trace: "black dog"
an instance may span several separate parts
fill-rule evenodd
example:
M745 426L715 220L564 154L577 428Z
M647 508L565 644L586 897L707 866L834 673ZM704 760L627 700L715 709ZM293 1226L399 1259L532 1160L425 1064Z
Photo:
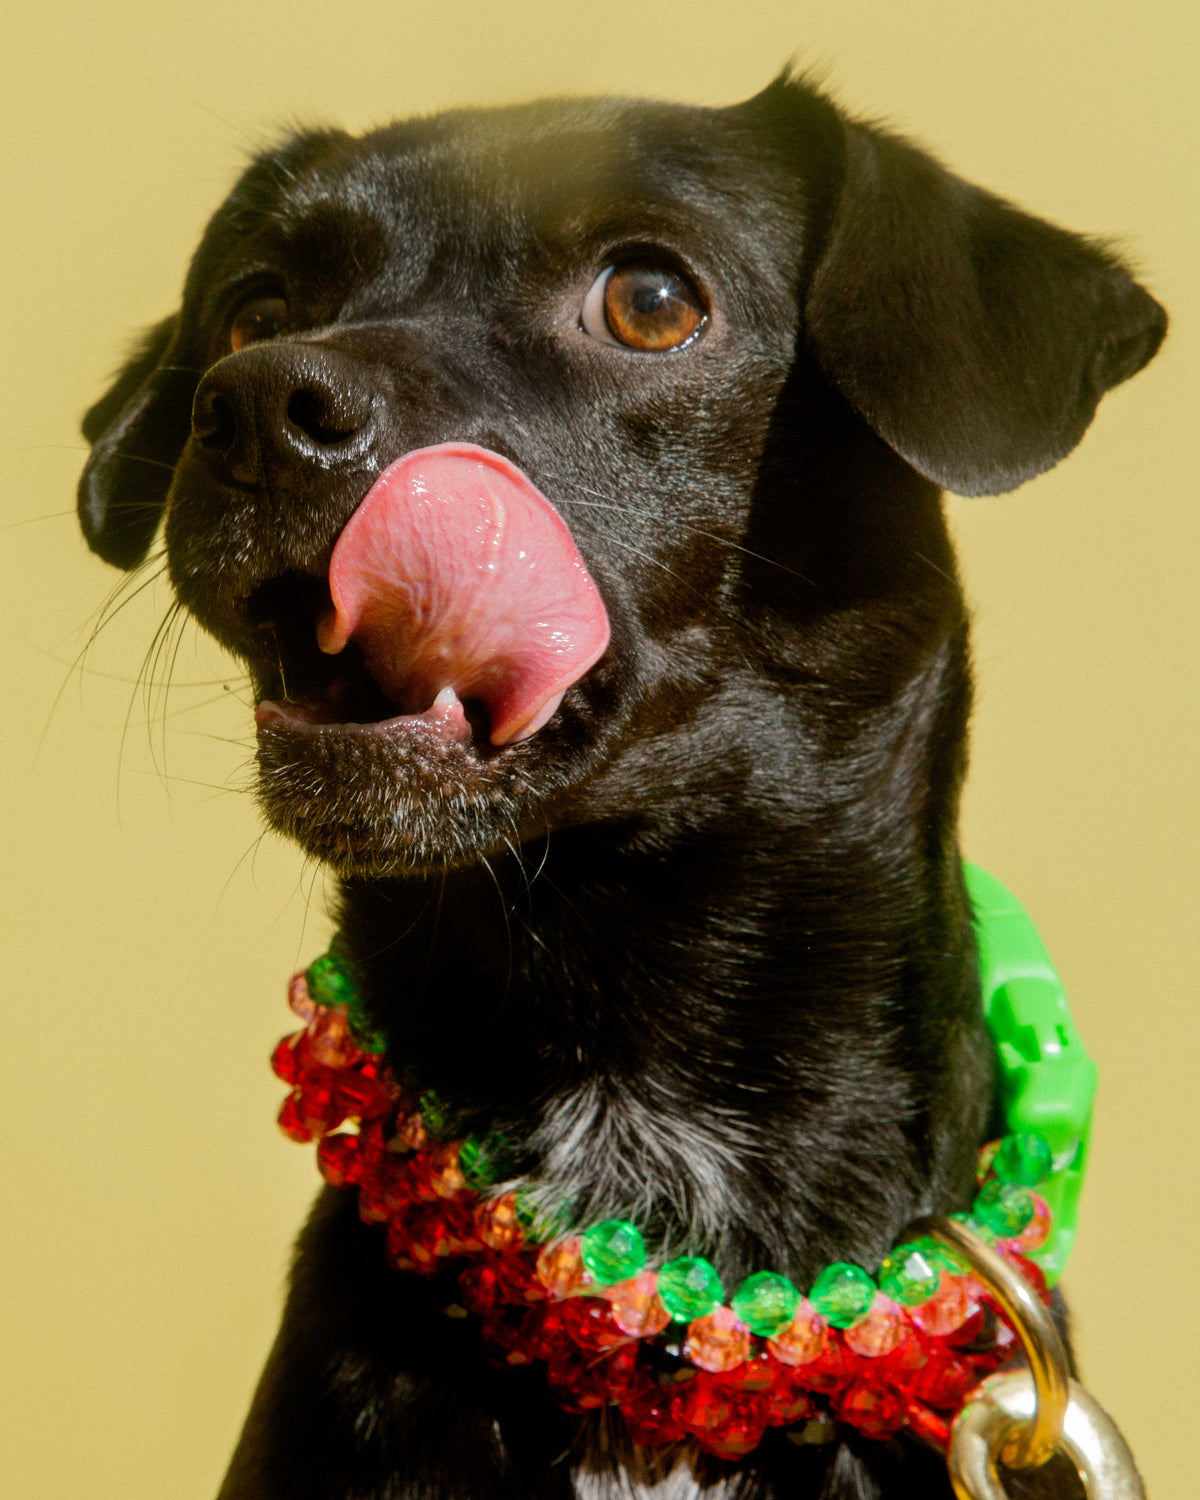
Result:
M88 542L124 568L146 553L162 513L176 593L204 627L248 664L258 697L260 797L268 818L342 875L340 926L392 1055L473 1123L518 1142L520 1176L561 1192L583 1223L630 1215L657 1245L712 1257L727 1284L767 1266L805 1286L834 1259L874 1266L914 1215L966 1206L992 1106L992 1068L955 832L970 693L966 617L938 494L1004 492L1059 461L1080 439L1103 392L1141 369L1162 341L1166 317L1110 253L966 185L900 139L849 121L810 87L785 77L746 104L723 111L607 100L448 114L368 134L304 133L254 163L210 224L192 265L180 313L157 326L84 425L94 447L79 497ZM942 1460L906 1439L797 1446L776 1430L741 1464L633 1449L613 1416L564 1417L536 1371L490 1367L471 1323L446 1319L447 1285L387 1269L380 1230L359 1223L352 1196L327 1190L303 1236L285 1322L222 1494L226 1500L659 1496L947 1495ZM487 655L494 632L540 628L544 585L519 583L511 559L465 646L445 623L386 657L386 628L356 630L352 594L371 558L348 541L350 583L331 599L332 549L381 472L411 449L471 443L516 465L521 513L590 608L590 670L514 688ZM467 537L460 527L422 562L453 595ZM532 485L554 501L587 567L569 557ZM1053 1463L1019 1493L1073 1493Z

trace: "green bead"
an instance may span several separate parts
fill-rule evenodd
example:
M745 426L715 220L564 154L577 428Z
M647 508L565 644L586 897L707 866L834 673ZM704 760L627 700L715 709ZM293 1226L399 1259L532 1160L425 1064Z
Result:
M928 1260L940 1271L955 1275L961 1275L969 1270L969 1264L962 1256L949 1246L930 1236L924 1236L913 1242L920 1247Z
M738 1319L755 1334L764 1337L772 1337L791 1324L800 1301L800 1292L789 1279L777 1273L763 1271L751 1275L744 1280L731 1300L731 1306Z
M837 1262L820 1273L809 1294L809 1300L815 1309L833 1326L844 1329L851 1327L862 1319L869 1310L877 1288L871 1277L859 1267L850 1263Z
M985 1185L974 1201L972 1214L1002 1239L1016 1237L1033 1219L1035 1210L1030 1191L1022 1185L994 1179Z
M582 1236L581 1251L583 1262L598 1284L611 1285L635 1276L644 1268L647 1258L646 1245L640 1232L631 1222L614 1219L602 1222L592 1227Z
M384 1033L375 1029L364 1004L361 999L356 997L349 1002L347 1008L347 1015L355 1041L363 1051L374 1054L385 1053L387 1045L387 1039Z
M895 1301L906 1306L918 1306L929 1300L937 1291L941 1277L940 1257L935 1258L930 1251L928 1241L907 1242L894 1250L883 1260L878 1275L879 1286L884 1293Z
M326 1006L348 1005L359 998L357 986L353 978L349 964L331 950L315 960L306 971L306 980L310 996L316 1003Z
M997 1177L1006 1182L1032 1187L1038 1186L1053 1170L1053 1157L1048 1141L1039 1131L1009 1134L1003 1138L992 1164Z
M483 1137L472 1134L463 1141L459 1150L459 1166L469 1187L478 1192L484 1191L498 1181L511 1174L512 1165L511 1148L506 1138L498 1133L491 1133Z
M971 1214L963 1212L955 1212L949 1216L952 1221L962 1224L969 1231L989 1245L995 1244L997 1236L988 1226Z
M453 1134L453 1111L450 1103L432 1089L419 1095L418 1106L421 1117L421 1122L427 1134L436 1139L447 1139Z
M667 1262L657 1273L657 1290L660 1298L673 1320L684 1323L708 1314L721 1304L723 1291L718 1272L707 1260L695 1257L682 1257Z
M514 1210L518 1222L529 1240L536 1243L544 1243L566 1234L572 1228L572 1206L569 1200L560 1197L556 1203L548 1196L545 1189L518 1188L515 1195Z

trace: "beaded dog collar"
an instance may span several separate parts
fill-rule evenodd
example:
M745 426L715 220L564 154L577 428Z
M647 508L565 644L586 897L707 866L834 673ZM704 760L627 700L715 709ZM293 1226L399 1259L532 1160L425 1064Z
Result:
M582 1228L549 1217L534 1194L496 1188L506 1174L505 1144L498 1136L454 1138L443 1104L429 1093L414 1099L398 1082L366 1014L350 967L334 949L291 980L289 1003L305 1027L280 1041L271 1065L290 1090L278 1120L295 1141L316 1141L320 1173L334 1187L357 1189L360 1217L386 1226L387 1257L396 1269L427 1274L458 1262L460 1302L481 1319L484 1348L494 1361L515 1365L546 1361L549 1386L560 1404L574 1413L616 1403L634 1442L654 1447L691 1437L716 1457L736 1459L755 1449L768 1426L788 1427L795 1442L828 1442L841 1422L870 1437L887 1438L904 1429L944 1450L953 1417L982 1378L1013 1358L1017 1341L998 1301L947 1243L922 1234L889 1252L874 1275L846 1261L825 1268L805 1295L786 1277L764 1269L744 1279L727 1302L717 1269L701 1257L680 1256L649 1270L647 1247L637 1225L616 1219ZM1044 1300L1061 1271L1073 1239L1096 1073L1070 1020L1063 989L1027 915L1003 886L975 866L965 866L979 949L984 1015L998 1054L998 1105L1008 1132L980 1151L978 1193L969 1213L954 1215L1022 1274Z

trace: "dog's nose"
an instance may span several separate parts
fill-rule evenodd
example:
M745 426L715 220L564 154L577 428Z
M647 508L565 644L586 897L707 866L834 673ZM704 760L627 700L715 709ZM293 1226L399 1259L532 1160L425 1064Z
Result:
M236 482L253 485L269 484L299 470L360 467L368 462L379 435L381 400L368 368L339 351L301 344L263 343L224 358L207 373L196 390L191 425L196 445L214 467Z

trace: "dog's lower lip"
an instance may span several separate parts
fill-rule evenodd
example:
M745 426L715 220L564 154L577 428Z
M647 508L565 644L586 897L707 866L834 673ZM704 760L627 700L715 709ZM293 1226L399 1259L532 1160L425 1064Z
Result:
M318 718L304 703L287 699L280 701L264 699L255 708L255 720L258 730L282 730L307 736L346 735L365 737L384 737L414 733L429 736L448 744L470 743L474 736L472 727L466 716L462 702L451 687L440 691L431 706L422 713L398 715L377 721L361 722L352 721L336 722Z

